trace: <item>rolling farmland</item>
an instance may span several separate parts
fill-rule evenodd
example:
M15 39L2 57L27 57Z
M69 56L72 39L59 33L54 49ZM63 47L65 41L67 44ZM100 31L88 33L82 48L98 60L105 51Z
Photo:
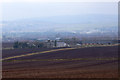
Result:
M40 48L34 49L17 49L7 50L3 50L3 69L2 74L3 78L117 78L118 76L118 59L117 61L118 53L118 47L116 46L110 46L108 47L99 47L81 48L66 48L48 49L38 49Z

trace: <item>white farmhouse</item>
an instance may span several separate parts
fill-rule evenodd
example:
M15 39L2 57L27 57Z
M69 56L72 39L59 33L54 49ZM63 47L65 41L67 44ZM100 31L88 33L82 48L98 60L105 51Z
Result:
M57 42L56 48L57 47L66 47L68 45L64 42Z

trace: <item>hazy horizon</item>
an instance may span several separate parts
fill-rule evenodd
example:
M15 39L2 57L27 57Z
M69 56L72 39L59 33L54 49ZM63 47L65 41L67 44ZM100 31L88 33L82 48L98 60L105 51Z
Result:
M93 14L102 15L111 15L116 16L118 15L117 10L118 6L117 6L118 4L114 2L54 2L48 3L50 2L46 3L45 2L43 3L24 3L26 2L22 3L23 2L19 3L3 3L2 6L2 20L5 21L11 21L24 19L41 18L46 18L60 16L67 16L65 15L73 16L80 15L80 16L84 15L88 16L86 15L95 15Z
M118 5L116 1L116 3L114 2L67 2L41 3L27 3L23 2L25 3L5 3L2 5L3 9L3 20L5 21L7 21L2 23L3 27L2 29L4 33L7 32L48 32L54 32L56 33L61 32L59 33L66 32L75 33L79 35L82 34L101 34L117 35L118 29Z

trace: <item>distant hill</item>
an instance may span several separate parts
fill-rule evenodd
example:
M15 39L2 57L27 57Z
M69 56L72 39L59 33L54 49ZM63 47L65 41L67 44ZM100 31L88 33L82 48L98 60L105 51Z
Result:
M117 27L118 21L117 16L113 15L99 15L94 14L90 15L78 15L72 16L74 15L70 16L71 15L58 16L39 18L24 19L20 20L12 21L3 21L3 33L8 32L64 32L79 33L83 34L98 33L108 33L106 32L113 33L117 33L118 28Z

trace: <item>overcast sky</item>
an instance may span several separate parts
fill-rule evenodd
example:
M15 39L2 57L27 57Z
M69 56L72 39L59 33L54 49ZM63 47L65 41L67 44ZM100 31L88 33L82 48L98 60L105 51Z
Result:
M2 19L5 20L15 20L31 18L35 18L48 17L54 16L71 15L82 15L87 14L85 15L90 14L102 14L113 15L117 15L118 5L118 3L116 2L31 2L33 3L29 2L30 3L26 2L14 2L12 3L2 3Z

